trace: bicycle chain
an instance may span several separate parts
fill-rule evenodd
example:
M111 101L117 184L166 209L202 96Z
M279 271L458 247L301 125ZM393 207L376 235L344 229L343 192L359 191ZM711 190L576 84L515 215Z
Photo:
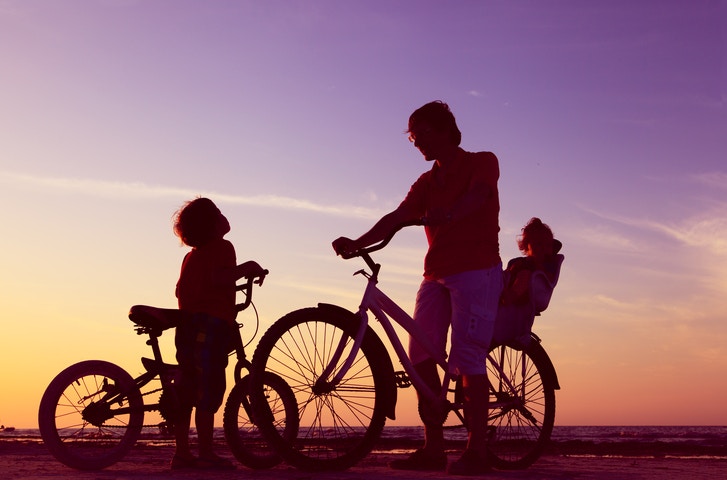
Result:
M103 425L103 428L110 429L127 429L129 425ZM161 387L156 389L145 392L141 392L142 397L159 392L165 390ZM148 425L142 425L141 428L158 428L161 424L150 424ZM157 406L154 410L158 410L158 403Z

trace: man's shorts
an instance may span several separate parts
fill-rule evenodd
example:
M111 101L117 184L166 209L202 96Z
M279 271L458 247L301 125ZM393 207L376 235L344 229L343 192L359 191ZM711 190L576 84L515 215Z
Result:
M426 338L430 340L436 351L446 351L448 331L451 325L451 346L449 356L449 372L458 375L465 374L469 375L486 374L486 359L492 338L499 300L503 286L502 266L498 265L489 269L468 271L435 280L425 279L422 283L418 292L413 318ZM431 356L410 337L409 355L414 365L423 361Z
M226 387L225 369L228 363L228 348L231 329L227 321L205 314L194 314L189 321L185 322L177 327L175 337L175 343L177 350L176 356L181 372L181 378L179 384L179 393L184 404L195 407L199 410L214 413L218 410L222 403Z

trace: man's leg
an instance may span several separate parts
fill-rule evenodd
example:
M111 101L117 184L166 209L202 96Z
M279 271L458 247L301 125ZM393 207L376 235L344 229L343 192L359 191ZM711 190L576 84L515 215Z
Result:
M421 285L417 297L413 318L423 332L423 336L430 341L431 347L444 353L446 345L451 310L449 292L435 281L424 280ZM444 448L443 426L425 422L425 440L423 448L416 451L407 458L396 460L390 463L391 468L407 470L427 470L431 471L444 470L447 464L447 458ZM409 356L413 363L416 371L425 383L437 393L442 389L436 361L430 358L426 350L414 340L410 338L409 351ZM417 391L421 409L429 408Z
M424 446L413 453L408 457L390 462L390 467L401 470L440 471L446 469L447 461L442 424L424 420ZM416 371L429 388L436 392L441 390L441 383L436 363L432 358L413 365ZM432 408L421 395L417 392L419 402L420 416L425 417L429 416L427 410ZM439 415L434 414L435 418Z
M486 455L487 439L488 396L488 382L486 373L477 375L462 375L464 402L464 413L469 427L467 448L478 451L483 457Z
M424 449L430 452L444 452L444 446L443 425L436 423L424 421ZM432 391L437 392L441 390L441 381L438 372L436 362L431 359L415 364L415 369L425 383ZM420 412L432 408L421 395L417 392Z
M487 420L488 416L489 388L486 365L486 357L493 333L498 301L502 287L502 277L501 270L499 266L490 269L468 272L448 278L447 283L453 298L452 339L452 347L450 353L450 366L462 375L464 410L469 430L467 448L460 459L450 464L448 471L450 474L469 475L479 475L488 471L486 450L488 433Z

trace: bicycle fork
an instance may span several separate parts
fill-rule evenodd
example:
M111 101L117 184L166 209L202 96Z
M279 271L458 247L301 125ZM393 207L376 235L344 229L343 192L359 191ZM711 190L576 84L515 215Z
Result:
M368 319L365 313L360 311L358 316L360 320L359 327L346 359L334 376L330 381L328 380L338 365L345 351L351 337L344 332L328 364L313 385L313 393L319 395L329 393L334 390L341 381L352 365L363 341L364 336L368 327Z

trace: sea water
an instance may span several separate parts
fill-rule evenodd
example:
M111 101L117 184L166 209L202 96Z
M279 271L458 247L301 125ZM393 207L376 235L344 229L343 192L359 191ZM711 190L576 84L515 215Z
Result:
M703 457L727 459L727 426L555 426L551 436L551 445L555 451L573 455L585 455L631 456L636 455L686 458ZM386 426L383 430L380 443L384 445L415 445L423 441L423 426ZM13 431L0 431L0 441L43 442L37 429L17 428ZM173 445L173 438L161 434L152 429L144 428L143 439L147 445ZM446 437L453 442L466 442L466 431L462 428L446 430ZM224 433L222 428L217 428L214 433L218 441L224 442Z

